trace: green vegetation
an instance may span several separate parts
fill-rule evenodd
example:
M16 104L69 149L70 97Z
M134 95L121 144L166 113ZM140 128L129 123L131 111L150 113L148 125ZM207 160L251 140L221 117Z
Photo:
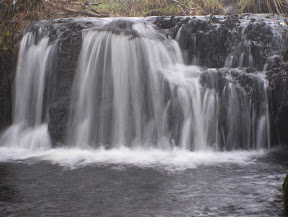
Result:
M285 178L282 186L283 192L283 200L284 206L286 213L288 210L288 173Z
M6 52L8 49L8 47L11 43L13 39L13 33L11 33L8 29L6 32L2 33L0 31L0 55L2 52Z
M9 48L14 47L16 38L18 34L22 31L22 26L26 25L25 21L26 19L28 23L32 18L33 20L37 19L37 7L41 0L17 0L13 5L13 1L3 1L0 5L1 10L0 11L0 20L4 22L0 22L0 60L5 61L10 55L14 55L13 50Z

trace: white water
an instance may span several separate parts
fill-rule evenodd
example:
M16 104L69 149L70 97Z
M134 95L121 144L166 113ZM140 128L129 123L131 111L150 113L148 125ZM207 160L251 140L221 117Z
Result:
M254 81L255 92L260 102L256 102L238 82L234 75L229 72L184 65L180 49L176 41L167 39L156 31L151 24L135 23L131 28L136 35L123 33L115 34L109 31L96 30L84 32L82 48L73 87L70 120L68 124L66 144L65 148L52 149L47 124L47 111L45 97L49 77L48 68L56 62L51 62L57 42L49 44L48 34L40 28L37 36L33 33L27 33L22 40L19 54L16 79L16 97L14 105L13 125L1 136L0 161L37 159L50 161L65 166L74 167L97 163L143 165L167 165L186 168L193 168L203 164L240 163L253 162L253 157L262 155L264 151L242 151L220 152L220 150L259 149L269 147L269 124L265 80L256 74L248 77ZM217 79L224 79L225 87L218 87Z
M216 165L220 166L223 164L231 163L246 166L244 165L253 164L257 158L266 154L266 151L262 150L254 151L241 151L219 152L206 151L196 152L192 152L175 148L175 149L167 151L159 149L145 149L137 148L133 149L125 147L120 147L116 149L107 150L103 148L96 149L98 150L74 148L60 148L43 151L38 150L34 151L23 149L2 147L0 150L0 162L9 162L13 161L31 163L39 161L47 161L71 169L73 169L89 165L119 165L120 170L122 165L130 165L142 167L160 167L169 170L184 170L189 168L192 169L202 165Z
M40 28L37 32L39 38L38 42L35 33L31 32L26 33L22 38L18 58L17 68L15 82L15 97L13 115L13 125L4 132L0 139L0 145L7 147L12 147L25 148L30 150L45 149L51 148L50 135L49 137L48 127L43 118L46 114L43 114L43 107L45 82L47 82L47 73L48 69L52 63L53 49L49 42L48 32L44 28Z

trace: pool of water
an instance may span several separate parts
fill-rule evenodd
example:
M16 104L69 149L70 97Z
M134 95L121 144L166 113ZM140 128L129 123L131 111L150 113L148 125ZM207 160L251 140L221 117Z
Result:
M288 167L287 149L279 148L268 151L263 151L258 153L242 152L207 154L206 158L200 156L206 153L185 153L172 153L160 155L151 160L151 156L156 154L152 151L139 154L132 160L133 151L129 154L112 153L113 151L105 151L101 153L88 151L78 154L61 151L49 152L28 156L18 153L13 156L2 150L0 160L0 210L1 216L123 216L206 216L285 216L282 206L282 193L281 186ZM105 160L100 158L106 155Z

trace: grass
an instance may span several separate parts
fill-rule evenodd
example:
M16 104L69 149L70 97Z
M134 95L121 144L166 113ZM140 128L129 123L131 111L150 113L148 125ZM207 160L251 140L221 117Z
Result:
M264 13L279 13L277 14L287 13L288 11L288 1L286 0L240 0L239 5L240 3L241 11L241 12L245 12Z
M224 12L223 5L217 0L200 0L196 1L193 2L195 2L201 7L203 11L209 14L222 14Z
M230 2L226 0L176 0L188 8L193 8L196 10L188 10L182 7L182 9L178 6L171 0L99 0L96 2L102 2L102 4L97 7L98 9L109 12L111 16L144 16L153 12L159 12L159 15L165 14L182 15L188 15L211 14L223 14L224 12L223 5L224 7L224 2ZM239 12L260 13L269 13L288 14L288 0L231 0L230 3L240 5L240 9Z
M201 14L201 12L208 14L219 14L223 12L223 7L219 0L175 0L177 1L169 0L96 0L102 4L94 8L100 11L104 11L108 12L112 16L145 16L150 14L161 15L194 15ZM193 8L195 10L190 10L189 8ZM94 0L90 0L91 3Z

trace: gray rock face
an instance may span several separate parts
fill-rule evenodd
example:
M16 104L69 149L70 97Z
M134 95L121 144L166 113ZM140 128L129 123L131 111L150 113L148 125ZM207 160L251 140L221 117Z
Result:
M220 68L226 66L234 68L239 67L253 67L258 70L263 70L266 60L271 56L282 52L284 39L280 37L285 36L284 32L279 36L274 24L268 23L275 17L263 16L241 15L236 14L219 17L212 16L203 18L195 17L184 18L174 17L168 18L160 17L155 20L155 24L161 29L165 29L165 33L178 41L186 60L187 64L195 64L206 67L215 68ZM230 64L227 65L226 59L230 55L233 57ZM280 19L279 22L287 22ZM242 54L241 63L239 62ZM283 29L282 31L287 31Z
M49 108L49 119L50 117L48 128L53 142L55 143L59 142L64 144L64 138L66 125L68 120L69 111L71 100L71 92L75 71L77 68L78 59L81 47L81 33L77 32L77 33L70 35L61 42L61 51L59 52L59 56L57 73L55 76L55 86L54 95Z
M288 62L281 64L281 66L272 69L267 73L267 77L269 81L269 99L271 126L272 139L272 143L277 143L275 144L281 143L288 144L288 136L287 132L288 126L288 80L287 82L288 74Z
M15 71L16 58L12 60L10 60L0 59L0 82L1 86L0 91L0 131L1 131L10 124L11 124L12 114L13 93L13 78L14 76L12 72Z
M51 90L46 91L46 94L50 93L49 100L47 108L48 119L47 117L48 124L48 128L51 138L53 144L56 145L63 144L65 141L66 128L69 117L69 113L71 101L71 94L75 73L77 69L78 61L82 43L82 34L81 30L92 24L91 23L75 22L71 19L66 19L62 20L56 20L54 24L54 28L51 32L51 40L57 39L58 47L58 52L57 56L55 60L56 65L53 72L51 73L53 77L51 84L47 85ZM59 31L61 32L59 36Z

